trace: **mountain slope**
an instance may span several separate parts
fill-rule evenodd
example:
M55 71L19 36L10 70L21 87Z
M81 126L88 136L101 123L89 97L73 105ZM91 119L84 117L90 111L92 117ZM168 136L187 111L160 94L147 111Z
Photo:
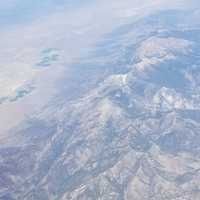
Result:
M0 199L38 199L93 200L97 199L130 200L200 200L200 117L199 64L200 60L199 47L200 42L198 25L189 24L187 15L178 11L168 11L159 13L125 26L121 30L107 36L106 42L100 45L91 57L91 61L84 65L95 66L101 69L93 69L96 78L95 70L104 74L103 79L101 73L97 82L91 81L91 87L80 96L57 106L53 105L49 107L34 118L29 120L24 128L14 131L15 137L20 138L21 143L15 146L13 140L9 140L7 146L0 148ZM169 15L177 22L173 27Z

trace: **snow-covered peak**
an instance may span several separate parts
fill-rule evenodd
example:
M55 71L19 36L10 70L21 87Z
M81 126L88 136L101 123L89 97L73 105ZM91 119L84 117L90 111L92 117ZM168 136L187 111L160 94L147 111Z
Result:
M139 71L145 71L145 70L150 68L155 65L161 63L165 61L172 60L176 59L177 55L187 55L188 53L192 51L192 46L194 44L190 41L184 39L171 37L164 38L156 37L152 37L142 42L136 53L137 57L139 61L135 66L135 68Z
M180 94L177 92L175 90L163 87L157 92L153 98L153 100L154 104L158 105L162 108L167 109L191 109L193 107L192 103Z
M177 53L186 54L191 50L192 42L189 41L184 39L171 37L164 38L156 37L152 37L142 42L138 50L138 56L140 59L156 57L158 58L162 58L169 55L174 55Z

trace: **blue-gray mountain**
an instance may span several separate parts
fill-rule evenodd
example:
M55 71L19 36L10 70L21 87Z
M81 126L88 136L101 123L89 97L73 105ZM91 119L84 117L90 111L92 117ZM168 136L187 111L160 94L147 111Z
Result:
M104 42L100 43L85 61L73 65L70 70L67 85L64 77L61 81L63 85L60 93L64 94L61 99L56 99L40 115L28 120L16 130L11 131L13 136L0 149L0 199L5 200L17 199L38 200L112 200L200 200L200 78L200 36L199 15L182 11L170 10L157 13L121 27L112 33L106 35ZM39 65L51 62L52 56L41 61ZM14 140L21 141L13 145Z

